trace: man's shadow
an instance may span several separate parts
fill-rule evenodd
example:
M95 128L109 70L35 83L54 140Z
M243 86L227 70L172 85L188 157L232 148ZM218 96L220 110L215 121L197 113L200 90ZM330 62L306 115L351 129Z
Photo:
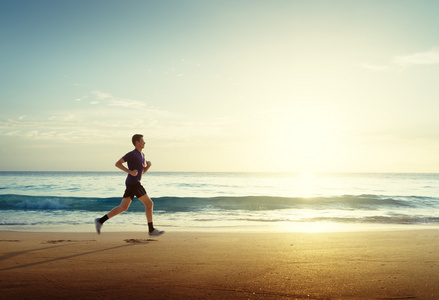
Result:
M143 244L147 244L147 241L135 242L131 242L125 241L128 243L123 245L102 249L90 251L59 257L31 263L10 267L0 269L0 271L6 271L10 270L24 268L44 264L57 261L78 257L101 252L122 248L127 247L132 247L136 245ZM0 257L0 261L6 260L11 258L17 256L23 255L28 253L41 250L45 250L57 248L67 246L67 244L61 244L63 245L58 245L47 247L33 249L14 252L9 253L5 254Z

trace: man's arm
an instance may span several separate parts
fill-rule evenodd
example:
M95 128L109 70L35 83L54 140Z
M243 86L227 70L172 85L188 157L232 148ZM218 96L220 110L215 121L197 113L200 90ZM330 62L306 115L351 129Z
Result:
M143 171L143 174L146 173L151 166L152 165L150 161L146 161L146 166Z
M125 172L131 175L132 176L137 176L138 172L138 170L130 170L123 165L124 162L125 164L125 160L122 158L116 162L115 166Z

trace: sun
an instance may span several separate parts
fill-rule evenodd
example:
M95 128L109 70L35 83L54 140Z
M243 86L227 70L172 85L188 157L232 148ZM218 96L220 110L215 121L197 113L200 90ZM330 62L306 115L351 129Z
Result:
M311 173L326 170L331 167L334 155L339 145L337 140L336 123L319 111L313 111L311 110L288 116L282 116L273 122L270 131L270 136L265 140L267 151L271 160L278 169L289 172Z

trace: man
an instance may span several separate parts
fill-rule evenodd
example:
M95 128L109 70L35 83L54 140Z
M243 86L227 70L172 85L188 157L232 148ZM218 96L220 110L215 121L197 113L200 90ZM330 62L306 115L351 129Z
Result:
M100 234L101 228L105 221L127 210L135 195L145 206L145 211L149 229L149 236L157 236L162 235L165 231L160 231L154 228L153 223L153 201L150 199L141 183L142 175L147 172L151 165L151 161L145 161L145 156L142 152L145 145L143 135L135 134L132 138L132 142L135 147L133 151L129 152L119 160L116 162L115 166L128 174L125 182L126 188L123 198L119 206L115 207L108 213L101 218L94 219L97 233ZM126 161L128 165L128 169L123 165Z

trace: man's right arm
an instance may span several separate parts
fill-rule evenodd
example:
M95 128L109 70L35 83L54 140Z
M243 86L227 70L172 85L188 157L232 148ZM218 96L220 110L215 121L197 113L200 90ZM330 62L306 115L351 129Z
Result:
M137 176L138 172L138 170L130 170L123 165L124 162L125 164L125 160L122 158L116 162L115 166L125 172L131 175L132 176Z

